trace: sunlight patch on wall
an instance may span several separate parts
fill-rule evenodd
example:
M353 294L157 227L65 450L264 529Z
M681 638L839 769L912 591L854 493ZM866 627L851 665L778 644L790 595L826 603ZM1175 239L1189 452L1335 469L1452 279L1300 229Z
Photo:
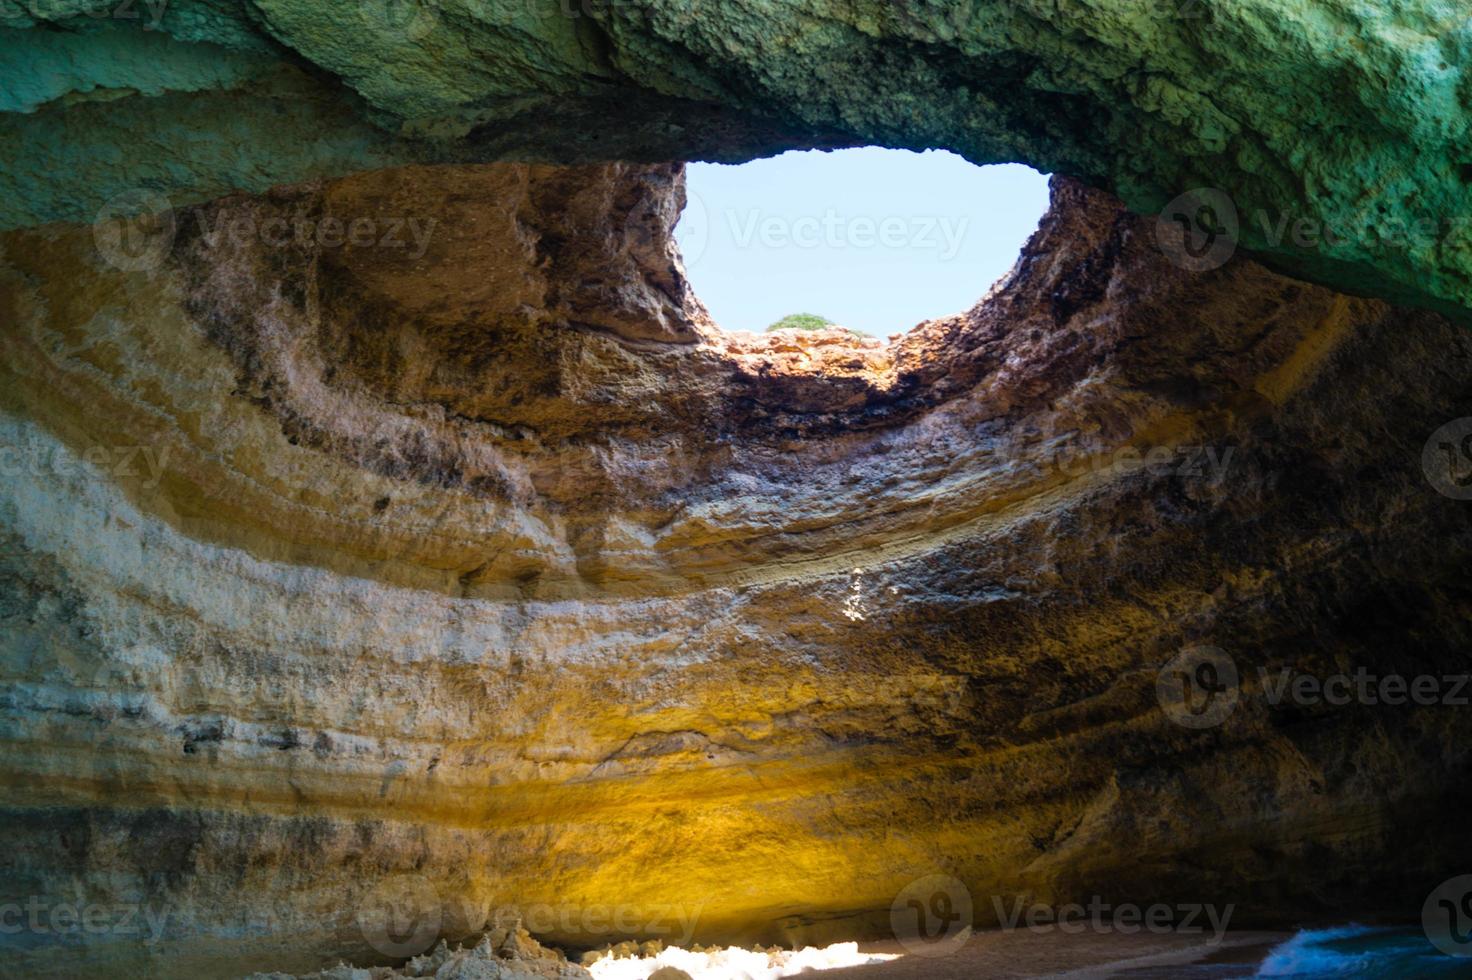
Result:
M683 971L693 980L775 980L811 971L823 971L890 961L899 957L891 954L866 954L859 951L856 942L834 944L824 948L807 947L796 951L783 950L771 952L733 947L703 950L688 950L678 947L666 947L653 957L623 957L605 956L587 967L596 980L646 980L661 970Z

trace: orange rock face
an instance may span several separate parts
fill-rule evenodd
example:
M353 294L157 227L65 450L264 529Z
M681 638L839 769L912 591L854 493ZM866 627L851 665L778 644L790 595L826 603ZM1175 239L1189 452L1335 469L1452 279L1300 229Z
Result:
M1240 260L1198 275L1169 263L1150 224L1068 180L1011 274L970 311L924 324L886 346L842 333L722 335L690 292L670 235L684 194L679 166L501 167L389 170L186 210L154 267L128 273L106 264L87 226L52 225L0 237L3 606L5 900L147 909L136 933L35 933L14 955L30 976L97 970L198 977L407 958L363 925L387 887L418 895L428 938L474 936L490 910L512 909L539 939L580 947L615 939L825 941L888 932L891 906L911 882L938 874L963 886L982 926L1015 899L1232 903L1242 924L1350 914L1416 915L1422 898L1465 854L1469 708L1272 697L1280 673L1450 676L1466 670L1472 513L1422 461L1432 432L1472 410L1467 335L1434 316L1331 293ZM1164 695L1182 649L1213 647L1231 662L1230 705L1209 723Z

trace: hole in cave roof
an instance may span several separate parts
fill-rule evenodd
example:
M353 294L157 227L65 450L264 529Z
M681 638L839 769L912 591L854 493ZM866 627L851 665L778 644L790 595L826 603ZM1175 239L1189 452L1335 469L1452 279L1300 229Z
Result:
M1047 176L1019 163L980 167L946 151L916 152L867 147L835 151L796 151L737 165L694 163L687 166L687 204L676 231L691 284L718 324L728 331L762 332L779 323L801 329L829 323L880 339L905 332L921 322L969 309L1011 267L1048 205Z

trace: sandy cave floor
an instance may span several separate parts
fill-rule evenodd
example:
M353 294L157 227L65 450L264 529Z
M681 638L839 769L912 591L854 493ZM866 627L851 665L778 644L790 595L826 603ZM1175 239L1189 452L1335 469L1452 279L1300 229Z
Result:
M824 972L825 980L965 980L1049 977L1058 980L1097 980L1183 977L1197 974L1196 969L1186 973L1182 968L1197 967L1201 976L1228 978L1251 977L1268 950L1291 937L1291 933L1260 931L1231 932L1219 943L1211 943L1210 937L1149 934L1126 935L1117 933L1073 935L996 930L978 933L959 951L943 958L908 955L889 962ZM862 951L871 953L905 953L898 941L859 945Z

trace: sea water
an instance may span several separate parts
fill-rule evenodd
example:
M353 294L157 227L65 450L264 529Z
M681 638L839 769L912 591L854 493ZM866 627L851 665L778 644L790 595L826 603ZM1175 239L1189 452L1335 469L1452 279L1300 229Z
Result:
M1448 956L1437 950L1419 929L1388 928L1348 925L1330 928L1307 929L1272 947L1260 957L1224 950L1222 954L1191 965L1125 968L1106 974L1124 980L1245 980L1249 978L1314 978L1361 977L1367 980L1420 980L1426 978L1472 977L1472 957L1460 958Z
M1271 951L1257 970L1257 977L1295 978L1352 976L1393 980L1419 978L1472 977L1472 957L1450 957L1438 951L1420 930L1349 926L1303 931Z

